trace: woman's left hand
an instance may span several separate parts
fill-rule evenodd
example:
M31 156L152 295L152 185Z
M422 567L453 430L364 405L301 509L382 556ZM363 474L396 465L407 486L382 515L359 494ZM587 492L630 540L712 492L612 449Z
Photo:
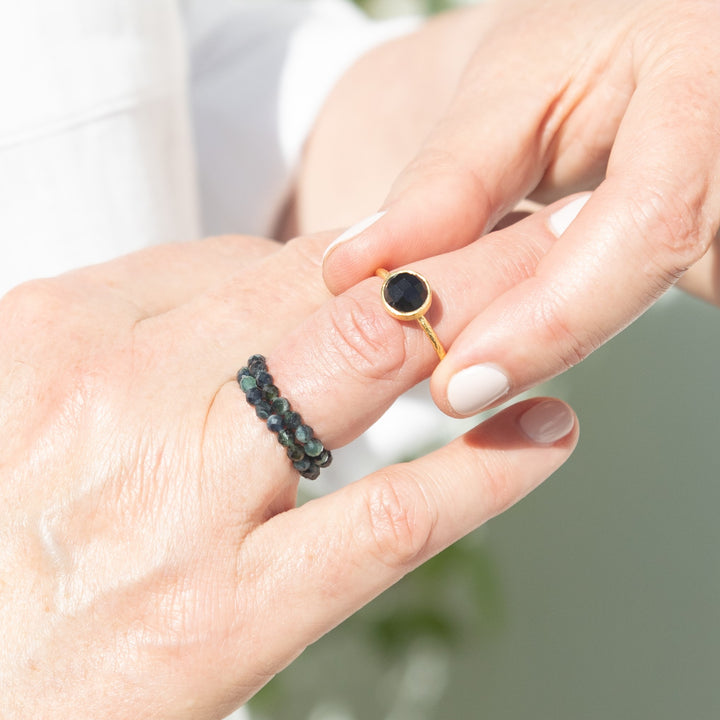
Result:
M221 718L254 692L312 642L425 559L521 498L565 461L577 441L574 413L558 400L519 403L429 456L378 471L341 490L295 509L298 476L283 447L239 390L234 373L252 353L265 353L276 386L330 449L356 438L399 394L428 375L438 358L417 324L399 323L382 309L377 276L331 299L319 276L324 239L306 237L281 246L263 239L233 237L147 250L103 265L20 286L0 300L0 435L3 439L0 478L0 716L6 720L77 718ZM440 300L430 313L440 335L449 342L480 303L518 280L539 254L537 241L519 235L509 254L516 262L488 267L488 286L458 281L455 256L419 264L435 284ZM466 263L487 261L487 246L464 249Z

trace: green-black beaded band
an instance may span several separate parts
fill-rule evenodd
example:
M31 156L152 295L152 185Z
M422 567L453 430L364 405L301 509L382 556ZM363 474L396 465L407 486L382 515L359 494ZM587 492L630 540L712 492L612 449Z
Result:
M332 455L315 436L311 427L303 423L301 416L292 410L289 401L281 396L268 370L266 360L263 355L252 355L247 364L237 372L237 380L240 387L245 394L247 402L254 407L258 417L266 422L268 429L277 434L278 442L284 447L294 467L303 477L313 480L319 476L320 469L329 466L332 461Z

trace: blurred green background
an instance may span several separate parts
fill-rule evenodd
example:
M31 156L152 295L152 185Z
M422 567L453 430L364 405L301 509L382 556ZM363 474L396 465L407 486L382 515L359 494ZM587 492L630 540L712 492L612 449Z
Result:
M534 720L631 718L641 720L715 719L720 717L720 476L720 394L717 368L720 355L720 311L673 291L639 321L575 369L537 392L559 395L571 403L581 419L581 442L571 461L522 503L425 565L309 649L250 703L254 720L450 720L470 718ZM357 3L375 15L437 11L451 4L440 0L367 0Z

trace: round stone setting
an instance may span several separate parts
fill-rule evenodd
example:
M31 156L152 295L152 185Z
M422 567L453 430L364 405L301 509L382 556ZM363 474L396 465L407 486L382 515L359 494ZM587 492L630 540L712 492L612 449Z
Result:
M405 319L415 319L426 312L429 307L431 299L431 292L428 282L421 276L416 273L408 271L399 271L389 275L385 280L382 291L383 300L389 312L395 317Z

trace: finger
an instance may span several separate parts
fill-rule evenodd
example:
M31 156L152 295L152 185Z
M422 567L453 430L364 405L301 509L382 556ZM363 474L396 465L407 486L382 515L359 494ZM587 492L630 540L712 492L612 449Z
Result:
M598 40L591 48L576 39L577 34L570 27L555 58L547 55L548 38L542 37L543 28L549 28L541 7L507 3L494 10L493 33L480 36L479 47L460 83L457 96L418 154L395 183L380 216L373 216L373 224L360 223L341 235L339 243L330 246L324 264L324 276L330 290L335 294L373 273L377 267L394 267L465 245L485 233L520 200L537 187L560 151L564 162L553 164L552 186L573 186L588 187L602 175L617 122L606 106L622 106L626 99L619 90L606 90L634 85L620 80L630 63L603 63L604 113L588 117L581 100L596 78L582 75L568 80L568 68L589 66L609 52ZM565 138L561 129L570 115L577 115L585 135L581 138ZM568 17L581 24L580 15L590 12L574 6ZM577 147L584 148L582 158L577 159Z
M205 392L216 392L219 382L231 380L237 367L256 351L266 355L275 384L328 448L334 449L357 437L401 394L429 375L439 360L431 344L416 321L407 323L391 318L383 308L380 297L381 279L374 276L324 304L309 318L301 322L307 304L290 305L281 312L281 326L258 328L248 337L236 323L242 312L230 303L225 322L198 328L199 319L182 319L192 345L177 347L177 362L210 347L214 354L203 355L194 365L204 371ZM412 268L425 275L432 286L435 300L426 317L443 343L450 344L460 331L497 296L529 276L554 240L550 235L536 236L527 232L524 221L458 251L418 263ZM237 383L229 381L215 399L216 420L212 424L225 439L241 435L250 410L239 406ZM217 319L217 312L204 307L198 317ZM268 433L259 422L255 432L264 436ZM202 384L199 378L194 385L197 392ZM157 323L151 337L157 340ZM482 279L478 281L478 268L482 268ZM275 451L285 463L285 455Z
M243 543L238 563L244 577L257 578L253 586L242 585L238 601L257 610L257 627L272 627L272 633L253 634L249 641L265 667L277 667L290 661L298 652L424 561L524 497L567 459L577 441L577 424L572 410L558 400L537 399L515 405L442 449L413 462L389 467L337 492L277 516L255 530ZM248 644L246 628L238 628L238 642Z
M439 405L452 414L469 415L495 401L502 385L504 395L518 392L571 367L635 319L708 250L720 224L720 149L707 142L714 132L711 117L703 123L697 116L685 77L672 84L655 77L638 90L619 133L607 177L582 208L562 234L547 256L538 264L536 274L494 301L457 339L432 381L433 393ZM550 229L537 217L536 232L547 233ZM674 102L676 109L670 118L665 110ZM720 114L720 101L712 101Z

